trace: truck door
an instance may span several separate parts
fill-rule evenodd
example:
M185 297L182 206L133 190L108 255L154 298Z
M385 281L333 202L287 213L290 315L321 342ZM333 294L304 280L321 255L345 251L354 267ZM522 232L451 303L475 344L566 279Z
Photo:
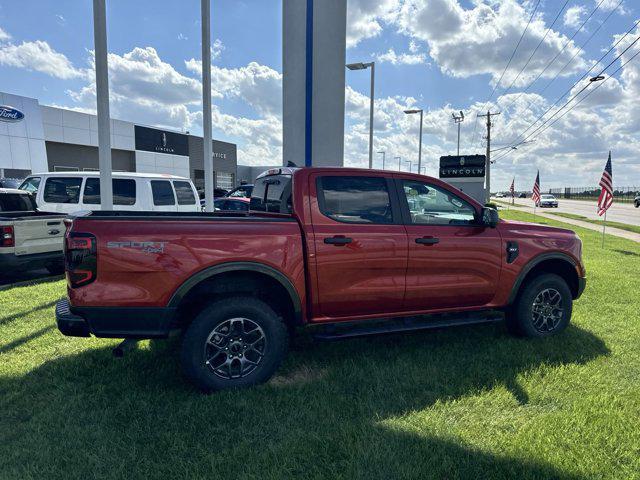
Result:
M336 318L398 312L402 310L405 287L405 277L407 265L407 237L400 214L399 202L395 193L392 180L379 173L370 172L365 175L346 175L335 172L319 173L310 176L311 210L314 240L317 302L314 303L314 317Z
M397 184L406 223L409 251L405 305L406 310L415 311L480 306L490 303L496 292L501 266L501 239L497 230L480 226L476 220L477 214L473 206L444 187L418 180L398 179Z

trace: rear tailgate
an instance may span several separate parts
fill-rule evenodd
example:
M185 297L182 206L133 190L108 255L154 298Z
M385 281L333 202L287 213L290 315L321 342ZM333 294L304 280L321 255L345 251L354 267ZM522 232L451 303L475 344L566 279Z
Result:
M57 251L62 251L65 228L63 221L66 215L55 215L37 214L33 216L20 217L13 219L15 242L15 253L17 256L52 252Z

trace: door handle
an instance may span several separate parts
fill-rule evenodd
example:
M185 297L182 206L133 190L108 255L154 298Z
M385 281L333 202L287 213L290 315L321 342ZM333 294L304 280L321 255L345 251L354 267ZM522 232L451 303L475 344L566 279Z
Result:
M48 223L47 221L47 226L54 226L59 225L62 223L59 221L49 221Z
M352 238L350 238L342 236L335 236L333 237L325 238L324 241L325 244L330 244L338 246L349 244L352 242Z
M420 238L416 238L415 241L418 244L429 245L433 245L439 243L440 239L439 238L431 237L424 237Z
M49 235L57 235L61 232L60 231L56 229L49 230Z

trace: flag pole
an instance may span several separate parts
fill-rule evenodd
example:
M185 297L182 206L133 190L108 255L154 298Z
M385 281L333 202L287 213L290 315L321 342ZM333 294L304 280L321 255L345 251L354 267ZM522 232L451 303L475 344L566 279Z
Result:
M605 240L606 221L607 217L607 212L605 209L603 225L602 238L602 248L604 248Z

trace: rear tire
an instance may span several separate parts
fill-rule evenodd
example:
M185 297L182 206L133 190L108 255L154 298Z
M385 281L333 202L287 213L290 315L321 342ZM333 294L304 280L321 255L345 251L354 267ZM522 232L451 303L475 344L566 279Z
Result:
M572 311L572 294L565 280L556 274L545 274L534 278L523 287L510 311L507 316L507 326L510 332L523 336L537 338L555 335L566 329L570 322Z
M267 381L278 369L288 350L288 334L286 326L268 304L251 297L233 297L213 302L198 315L187 329L183 338L181 353L181 361L183 373L193 384L206 393L225 389L249 387Z

